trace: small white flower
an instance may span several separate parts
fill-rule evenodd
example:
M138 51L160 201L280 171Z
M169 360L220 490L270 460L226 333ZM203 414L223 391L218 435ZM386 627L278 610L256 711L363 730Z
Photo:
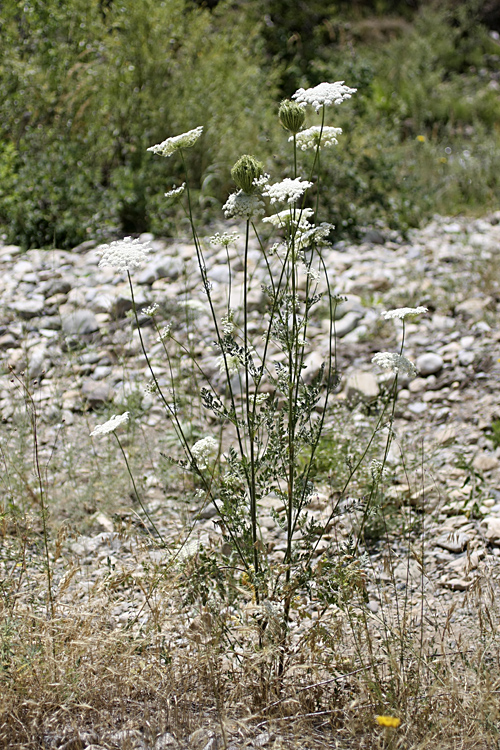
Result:
M180 197L183 193L185 189L186 183L183 183L181 186L177 187L174 186L171 190L165 193L165 197L168 198Z
M258 188L261 188L268 184L270 179L270 175L266 173L264 173L259 177L254 179L253 181L253 185Z
M421 306L415 308L400 308L382 312L382 316L386 319L399 319L403 320L407 317L411 317L422 314L428 312L428 308Z
M374 355L371 362L384 369L391 369L394 373L406 375L413 377L418 373L415 366L406 356L395 353L381 352Z
M199 139L203 131L203 127L201 126L180 135L168 138L161 143L148 148L147 150L159 155L166 157L170 157L175 152L183 148L187 148L193 146L195 142Z
M373 459L370 464L370 471L374 482L379 482L383 479L387 478L390 473L387 468L385 468L383 463L377 459Z
M162 342L170 338L171 330L171 324L166 325L168 326L163 327L158 336L157 339L158 342Z
M319 126L313 126L305 130L301 131L296 134L296 142L298 147L304 151L308 149L315 149L319 146L323 148L337 145L338 141L338 136L342 134L342 129L338 128L325 126L322 128ZM288 140L293 142L293 135Z
M262 221L269 223L276 227L283 228L291 226L296 226L304 231L313 227L307 220L314 214L314 210L308 207L295 211L296 217L294 219L294 213L288 209L264 218Z
M242 363L238 355L232 355L226 354L226 360L224 360L224 356L220 355L217 359L217 363L219 367L220 374L225 375L226 373L226 363L227 365L227 373L231 376L237 374L239 371Z
M312 268L312 266L310 266L306 268L306 275L314 282L319 280L320 278L320 274L317 269Z
M107 434L113 432L121 425L127 422L129 418L129 412L126 412L121 415L115 415L111 417L108 421L101 425L98 425L90 434L90 436L99 436Z
M142 242L138 239L133 240L131 237L127 237L122 240L114 241L109 244L102 245L97 249L102 250L103 253L98 265L101 267L109 265L123 271L128 271L138 267L144 262L148 260L147 254L150 250L149 242Z
M345 100L350 98L357 90L344 85L344 80L332 83L323 82L315 87L307 89L300 88L292 97L297 103L305 105L309 104L313 106L317 112L324 106L329 106L333 104L340 104Z
M209 436L196 442L191 449L191 453L199 469L203 469L207 468L207 462L210 457L218 451L219 444L213 437Z
M222 235L218 232L209 238L210 244L214 246L222 246L226 247L230 244L238 240L240 236L237 232L229 233L224 232Z
M264 215L264 205L259 195L255 194L250 195L240 190L230 195L223 208L226 218L240 217L246 219L250 219L255 216Z
M142 310L142 314L151 317L155 314L159 307L158 303L154 303L154 304L150 306L143 309Z
M270 198L271 204L277 201L287 202L291 204L295 203L306 191L313 183L298 178L294 179L287 178L282 181L273 185L267 185L262 192L262 195Z
M329 244L327 239L331 232L335 229L334 225L324 222L317 226L311 226L310 228L300 227L296 239L296 244L298 250L312 245L320 246Z

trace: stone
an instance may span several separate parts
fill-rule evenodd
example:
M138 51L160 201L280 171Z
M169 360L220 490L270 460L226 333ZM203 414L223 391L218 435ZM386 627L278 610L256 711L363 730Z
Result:
M447 425L437 430L434 434L434 438L438 444L443 446L448 445L456 441L459 433L457 427L453 425Z
M98 512L93 515L91 519L95 528L100 532L104 532L113 533L114 529L113 523L111 519L102 512Z
M366 402L374 401L379 395L379 386L376 378L374 374L370 372L359 371L351 374L347 379L345 390L347 400L354 403L361 401Z
M436 539L435 544L451 552L456 553L463 552L471 538L469 535L461 532L449 532L451 533L444 534Z
M302 371L302 376L305 382L309 384L319 375L321 368L325 363L324 358L319 351L313 351L305 357L304 363L305 367Z
M453 578L446 580L445 578L443 581L443 586L452 590L457 591L467 591L473 583L473 580L465 578Z
M455 308L455 313L469 319L479 320L483 317L486 310L495 309L495 305L494 300L488 296L486 297L473 297L458 304Z
M493 544L500 545L500 518L490 516L483 520L486 525L486 529L484 534L487 540Z
M0 350L5 350L17 347L17 339L10 333L4 333L0 338Z
M48 359L48 353L44 344L40 344L31 348L28 353L28 371L30 379L35 379L39 378L43 371L46 370L50 363Z
M461 366L466 367L474 363L475 358L475 354L472 350L461 349L458 353L458 360Z
M45 301L43 296L33 298L24 300L19 300L11 304L11 309L19 315L22 319L29 320L29 319L40 315L44 307Z
M499 460L496 456L489 454L485 453L481 453L476 455L473 461L473 467L479 471L488 472L493 470L497 468L500 464Z
M361 316L359 312L352 311L346 313L341 319L336 322L334 327L335 333L338 338L342 338L352 331L356 328L360 320Z
M442 357L438 354L431 352L427 352L417 357L416 366L419 373L423 378L437 373L441 371L444 363Z
M99 326L94 314L89 310L84 309L71 312L66 315L62 316L62 328L64 333L69 336L91 334L96 332L99 330Z
M91 408L99 408L112 401L114 396L114 391L112 387L103 382L97 382L93 380L84 380L82 387L82 394L84 398L88 403Z
M386 241L386 237L384 235L380 230L373 228L369 228L364 232L363 237L363 241L368 243L375 244L384 245Z
M336 320L338 320L345 316L349 312L359 313L361 317L366 311L362 303L361 296L351 294L346 296L346 300L338 303L334 308L334 315ZM328 318L324 321L324 330L329 330L329 321Z
M39 285L39 290L46 298L50 298L56 295L66 295L71 291L72 286L70 281L62 278L49 280Z

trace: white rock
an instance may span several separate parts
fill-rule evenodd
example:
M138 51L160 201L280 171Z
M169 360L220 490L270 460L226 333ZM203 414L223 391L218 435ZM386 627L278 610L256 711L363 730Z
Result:
M346 397L348 401L356 402L361 401L369 402L375 400L379 394L379 386L376 378L374 374L370 372L364 372L360 371L352 374L347 378L346 387Z
M417 357L416 366L421 376L425 377L440 372L444 365L443 359L440 355L433 352L428 352Z

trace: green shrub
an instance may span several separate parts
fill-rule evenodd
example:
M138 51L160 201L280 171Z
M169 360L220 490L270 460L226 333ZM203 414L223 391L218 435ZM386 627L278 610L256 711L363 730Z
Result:
M164 172L146 151L147 147L179 132L209 122L203 150L195 148L189 156L198 188L220 202L226 196L228 167L242 148L249 150L264 135L252 116L252 106L257 99L265 111L276 98L272 76L265 74L256 63L258 40L253 27L240 23L228 4L223 2L213 14L182 0L111 3L106 9L97 1L70 0L62 5L55 2L27 2L21 5L11 0L4 4L2 34L5 41L0 58L0 138L3 170L8 170L12 191L0 193L0 222L6 225L9 238L26 246L56 244L68 248L96 230L133 233L152 227L168 231L159 199L169 186L164 184Z

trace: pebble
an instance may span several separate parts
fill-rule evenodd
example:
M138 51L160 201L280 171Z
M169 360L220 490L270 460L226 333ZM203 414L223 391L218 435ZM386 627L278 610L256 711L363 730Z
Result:
M442 369L444 364L443 358L439 354L428 352L417 356L416 365L418 371L422 377L427 377L427 376L439 373Z
M346 390L346 396L348 401L352 403L360 401L369 402L375 400L379 394L379 386L375 375L371 372L360 372L353 372L347 379Z

